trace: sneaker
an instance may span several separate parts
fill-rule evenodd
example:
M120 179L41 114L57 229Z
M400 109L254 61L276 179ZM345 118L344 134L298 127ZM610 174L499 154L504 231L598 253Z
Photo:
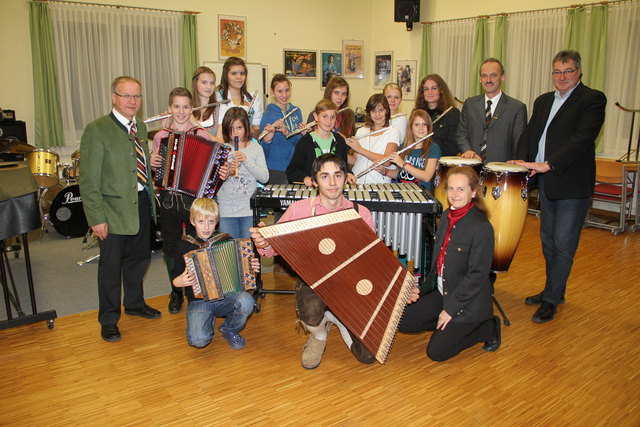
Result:
M314 369L318 367L321 361L322 355L324 353L326 346L326 341L322 341L317 339L312 335L311 335L303 349L302 360L301 364L303 368L308 369Z
M241 336L239 334L227 331L223 331L222 336L227 342L231 348L235 350L239 350L245 347L246 343L245 339Z

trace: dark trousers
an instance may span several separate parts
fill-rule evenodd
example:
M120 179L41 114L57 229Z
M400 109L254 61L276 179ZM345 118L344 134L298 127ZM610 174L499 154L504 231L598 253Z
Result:
M134 309L144 306L143 279L150 261L150 232L151 210L150 200L146 191L140 191L138 195L138 205L140 226L137 235L120 235L109 232L107 238L100 241L100 256L98 268L98 284L99 306L98 320L102 325L117 324L121 314L121 288L124 287L124 307Z
M295 287L296 309L299 319L307 325L317 327L322 321L324 317L324 313L328 310L327 306L322 300L307 284L299 279ZM350 349L355 358L362 363L370 364L375 362L375 356L363 345L361 341L357 339L355 335L349 331L349 333L353 342Z
M186 230L187 234L194 236L196 231L190 221L190 208L195 198L185 195L175 194L173 195L163 190L160 194L160 207L159 211L160 217L160 224L163 241L163 252L169 275L170 277L178 245L181 238L183 229L181 224L186 223ZM183 296L183 288L176 287L171 284L172 292Z
M546 264L546 282L542 297L543 301L556 305L564 298L568 278L570 274L574 258L579 242L580 236L589 206L589 198L549 200L544 193L544 176L539 181L540 207L541 213L540 236Z
M428 331L434 331L427 346L426 353L429 358L435 361L444 361L454 356L463 350L481 342L486 342L494 336L495 323L492 318L479 322L457 322L453 318L444 329L436 329L439 315L443 308L443 297L437 289L423 296L417 301L407 306L404 316L398 328L400 332L415 333Z

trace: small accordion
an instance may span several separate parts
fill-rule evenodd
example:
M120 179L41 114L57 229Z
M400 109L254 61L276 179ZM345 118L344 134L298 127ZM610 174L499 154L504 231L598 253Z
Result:
M231 239L215 243L208 247L194 250L184 254L185 264L188 271L196 277L197 284L193 286L194 297L206 300L219 300L230 294L256 289L256 276L251 267L251 260L254 256L251 239Z
M171 132L167 138L162 139L159 149L159 153L162 159L162 164L156 171L154 182L157 187L172 192L176 192L198 198L202 197L213 198L222 183L219 173L221 167L226 161L231 148L226 145L211 141L199 136L182 132Z

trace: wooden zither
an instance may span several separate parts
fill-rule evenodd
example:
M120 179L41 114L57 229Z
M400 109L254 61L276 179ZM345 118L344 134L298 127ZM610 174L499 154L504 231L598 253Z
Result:
M260 233L322 299L332 311L345 325L375 356L380 363L384 363L388 355L409 295L414 284L413 275L408 272L375 233L352 208L340 211L260 228Z
M196 277L197 284L193 288L194 297L206 300L219 300L232 293L255 289L256 285L256 277L251 268L251 260L254 255L251 239L231 239L214 243L210 246L188 252L184 256L186 268Z
M161 165L156 171L154 182L157 187L168 191L181 193L194 197L202 197L213 198L222 183L219 174L220 168L226 161L231 148L223 144L211 141L199 136L182 132L171 132L167 138L162 138L159 149L159 154L162 159Z

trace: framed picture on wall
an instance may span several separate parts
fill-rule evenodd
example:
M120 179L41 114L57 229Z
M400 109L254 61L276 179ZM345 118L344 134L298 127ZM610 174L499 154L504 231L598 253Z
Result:
M332 51L321 51L322 74L321 77L321 87L325 88L327 83L332 77L337 76L342 76L342 63L343 65L342 57L343 59L342 52Z
M396 82L401 87L403 95L403 100L415 100L416 92L416 86L420 83L416 81L417 75L417 60L398 60L396 63Z
M289 77L294 78L317 78L317 52L308 50L296 50L284 49L283 59L284 63L284 74Z
M363 48L364 42L355 40L343 40L343 76L346 78L364 78L364 63Z
M393 52L376 52L374 58L374 68L375 72L374 81L374 89L383 89L386 84L392 81L391 77L392 73L393 56Z
M247 28L246 17L221 15L218 15L218 29L219 59L224 60L232 56L240 57L245 60L247 59Z

